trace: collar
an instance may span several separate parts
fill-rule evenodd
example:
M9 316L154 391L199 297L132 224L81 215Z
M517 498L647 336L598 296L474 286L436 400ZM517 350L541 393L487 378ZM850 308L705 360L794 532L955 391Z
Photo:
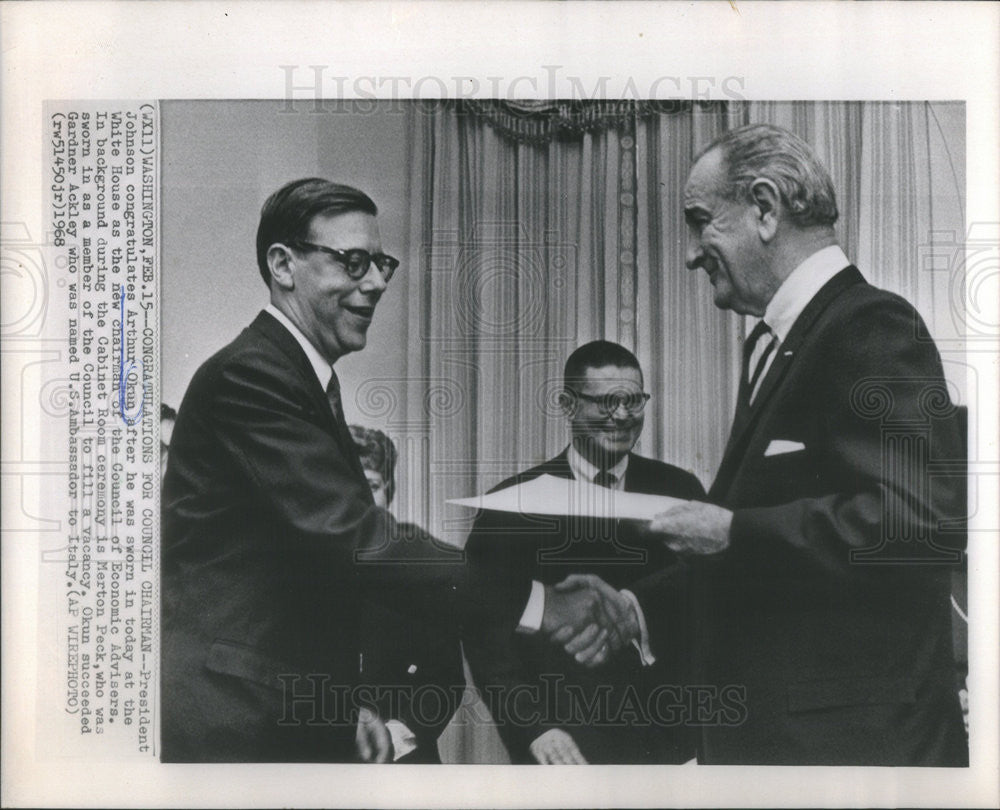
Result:
M333 370L316 348L291 320L273 304L269 303L264 310L274 317L295 339L303 349L319 381L321 388L325 391L333 375Z
M781 342L785 341L792 326L807 305L821 288L838 273L851 263L838 245L831 245L814 253L794 269L777 290L768 304L762 319L771 329Z
M599 473L600 469L589 462L579 453L571 442L567 454L567 460L571 471L575 479L592 483L595 476ZM623 487L625 474L628 466L629 456L627 453L621 460L607 471L617 476L617 488Z

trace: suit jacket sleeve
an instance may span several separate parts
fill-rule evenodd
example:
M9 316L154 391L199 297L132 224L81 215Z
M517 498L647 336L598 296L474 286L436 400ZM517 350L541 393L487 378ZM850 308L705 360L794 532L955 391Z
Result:
M366 605L361 620L364 669L361 676L364 683L386 687L379 709L382 716L399 720L416 735L419 747L432 752L437 740L458 707L465 683L458 629L458 618L455 614L438 621L430 621L407 611L392 610L373 603ZM454 562L455 551L439 543L429 534L415 524L397 524L405 539L402 547L389 550L394 558L418 568L438 562Z
M466 566L463 573L460 597L463 613L463 623L469 633L476 632L489 633L495 629L510 632L515 630L528 602L533 577L532 568L516 541L509 539L510 532L524 531L523 525L512 516L482 510L476 517L465 547ZM505 482L489 491L496 491L506 487L511 482ZM497 541L499 535L505 536L502 542Z
M287 373L273 356L257 353L248 359L237 358L225 364L218 373L212 402L197 410L201 417L213 423L207 433L221 444L221 456L233 465L233 487L248 479L255 494L287 530L288 553L308 557L335 582L341 578L355 579L368 586L370 591L393 606L438 615L452 608L456 573L454 565L424 567L417 578L411 567L379 561L366 562L366 553L391 545L397 537L397 524L388 512L374 506L364 477L355 470L349 452L327 428L319 415L311 410L312 399L301 378Z
M532 559L526 537L518 535L519 515L482 511L477 516L465 547L468 562L470 591L476 592L486 583L495 596L493 618L474 627L467 626L463 636L463 646L475 684L497 723L498 731L514 761L527 761L527 745L540 733L537 722L528 722L536 713L530 690L517 689L528 681L515 640L515 630L529 597L532 577ZM499 696L500 700L491 700L491 695Z
M632 583L628 588L638 599L646 621L650 647L657 656L668 657L676 663L685 658L689 637L688 567L684 561L669 553L670 563ZM668 492L671 496L691 500L707 500L707 494L699 479L691 473L673 468L673 475Z
M377 705L382 718L399 720L416 736L419 746L431 750L457 710L465 684L460 645L454 629L438 623L425 623L408 614L382 608L376 604L366 605L366 615L363 620L364 671L361 680L383 698Z

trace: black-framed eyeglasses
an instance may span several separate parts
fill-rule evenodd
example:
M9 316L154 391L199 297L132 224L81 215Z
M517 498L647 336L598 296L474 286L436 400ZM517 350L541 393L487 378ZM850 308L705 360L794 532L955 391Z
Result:
M399 259L383 253L376 253L372 254L362 248L354 248L346 250L336 249L306 241L295 240L286 243L295 248L322 252L332 257L342 264L348 276L355 281L363 279L367 273L372 263L376 264L385 282L390 280L399 265Z
M641 414L651 397L650 393L642 392L616 391L600 396L589 395L578 391L570 391L571 395L578 398L596 405L599 412L606 417L612 416L618 409L623 409L628 415L633 416Z

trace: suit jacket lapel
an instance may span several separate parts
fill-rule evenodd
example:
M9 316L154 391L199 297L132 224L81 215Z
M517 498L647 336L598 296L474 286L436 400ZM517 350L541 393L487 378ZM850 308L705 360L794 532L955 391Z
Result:
M644 492L645 479L639 465L636 461L636 457L634 453L629 453L629 462L625 472L624 491L629 492Z
M732 475L742 458L749 438L776 391L780 382L796 360L798 351L818 317L846 288L858 283L866 283L857 268L851 265L836 275L816 293L796 320L785 341L780 344L775 358L763 379L757 394L742 423L734 424L715 480L710 491L710 497L717 501L728 487Z
M572 479L574 478L568 459L568 452L569 448L567 446L560 454L544 463L539 471L539 475L546 474L561 478Z
M289 368L302 379L314 407L325 429L336 438L352 469L363 478L364 472L357 455L357 451L346 424L342 425L335 420L326 395L307 356L292 334L268 312L262 311L253 322L250 328L259 332L279 349L289 359Z

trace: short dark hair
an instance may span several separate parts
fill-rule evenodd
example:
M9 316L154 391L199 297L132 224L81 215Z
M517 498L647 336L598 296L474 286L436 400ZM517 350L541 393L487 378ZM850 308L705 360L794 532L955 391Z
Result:
M350 186L336 183L320 178L305 178L288 183L269 197L263 205L256 240L258 270L269 288L271 277L266 254L273 243L307 240L312 220L319 215L331 216L356 211L377 216L377 205L363 192Z
M564 368L564 378L563 383L565 388L572 389L584 379L587 369L611 366L637 369L642 378L642 370L638 360L632 352L620 344L604 340L597 340L584 344L573 351L566 361Z
M160 417L160 421L168 420L172 420L176 421L177 415L177 411L168 404L161 402Z
M775 184L780 193L782 202L794 223L801 227L833 226L839 216L833 183L827 170L808 143L787 129L767 124L752 124L728 131L717 138L699 154L699 158L716 149L721 151L727 175L727 186L719 191L728 199L738 201L750 199L752 181L758 178L768 179Z
M395 490L395 471L397 460L397 450L394 443L386 434L379 430L351 424L349 428L352 438L357 446L360 459L363 469L381 474L386 490L387 502L392 502Z

